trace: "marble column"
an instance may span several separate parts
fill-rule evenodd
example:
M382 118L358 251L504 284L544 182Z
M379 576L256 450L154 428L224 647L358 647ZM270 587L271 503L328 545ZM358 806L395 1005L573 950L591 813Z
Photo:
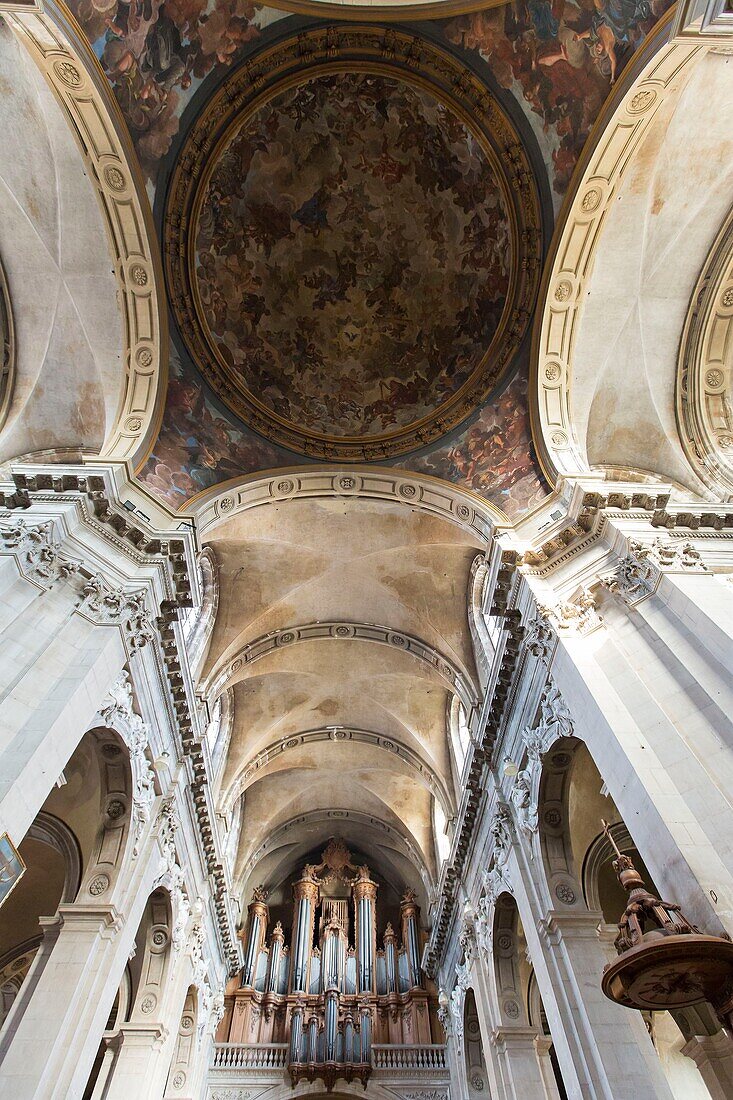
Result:
M729 1100L733 1095L733 1043L730 1036L722 1030L713 1035L693 1036L681 1049L682 1053L691 1059L698 1069L712 1100Z
M541 873L536 861L531 860L524 841L519 841L510 848L508 872L562 1074L569 1100L636 1100L641 1094L649 1100L671 1100L671 1093L658 1058L640 1015L610 1002L601 992L600 979L610 951L599 939L600 913L588 911L578 898L565 908L549 909L546 904L539 879Z
M510 1100L525 1100L529 1097L545 1100L557 1100L559 1095L550 1065L550 1080L546 1080L538 1056L537 1043L541 1038L536 1028L529 1026L508 1026L504 1025L492 1033L492 1043L497 1052L506 1097Z

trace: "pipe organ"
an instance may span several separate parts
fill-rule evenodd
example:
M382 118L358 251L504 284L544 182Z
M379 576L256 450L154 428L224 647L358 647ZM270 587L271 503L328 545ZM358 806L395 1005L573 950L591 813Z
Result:
M320 864L306 864L293 886L293 915L289 946L279 921L268 935L267 892L261 887L255 889L242 935L245 961L239 979L230 981L217 1041L242 1044L286 1043L292 1081L323 1079L330 1088L338 1078L366 1080L371 1072L371 1044L430 1044L436 997L427 991L420 966L419 909L414 891L408 889L400 904L401 943L391 923L387 923L378 946L378 886L366 864L355 866L344 842L332 839L322 854Z

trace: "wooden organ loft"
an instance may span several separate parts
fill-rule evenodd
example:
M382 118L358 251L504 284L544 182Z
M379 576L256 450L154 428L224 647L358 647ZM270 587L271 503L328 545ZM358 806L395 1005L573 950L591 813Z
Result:
M322 1079L330 1090L337 1079L368 1081L372 1063L371 1046L430 1044L438 1032L436 995L426 989L420 966L421 945L419 910L413 890L406 891L400 903L400 942L390 922L386 924L377 949L377 886L367 865L355 866L344 842L333 838L322 853L320 864L306 864L293 887L293 920L289 946L279 920L268 935L269 914L264 887L255 889L242 935L246 959L240 975L227 984L225 1011L217 1036L217 1042L247 1044L288 1043L288 1067L292 1081Z

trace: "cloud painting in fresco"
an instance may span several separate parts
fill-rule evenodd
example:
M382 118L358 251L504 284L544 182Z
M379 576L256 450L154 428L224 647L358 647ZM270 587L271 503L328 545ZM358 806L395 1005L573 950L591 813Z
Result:
M534 454L527 408L527 381L525 373L520 373L493 404L486 406L464 431L456 438L425 455L405 460L398 464L403 468L437 477L462 486L485 497L514 519L540 502L549 491Z
M249 394L302 432L356 438L388 433L435 414L479 369L500 323L508 289L513 255L509 216L493 169L480 143L460 118L427 91L401 80L365 73L335 73L316 77L275 96L237 129L215 161L195 228L197 287L216 356Z
M476 52L487 62L499 84L514 94L531 121L547 162L554 191L559 197L565 193L578 158L611 87L648 32L671 5L670 0L543 0L516 0L503 6L460 16L443 23L443 32L449 43Z
M168 389L162 427L150 456L139 474L140 479L152 493L174 509L181 509L192 496L227 479L263 469L292 464L293 458L227 418L207 396L196 373L189 373L182 368L177 352L172 347Z
M258 37L263 26L286 15L243 0L68 0L69 6L88 37L114 90L128 125L144 171L154 181L161 159L165 157L178 130L180 117L188 101L202 80L214 70L231 66Z

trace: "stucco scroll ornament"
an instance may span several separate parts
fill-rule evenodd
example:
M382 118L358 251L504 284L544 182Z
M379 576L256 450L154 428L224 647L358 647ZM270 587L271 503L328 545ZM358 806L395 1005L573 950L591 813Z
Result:
M471 986L468 964L464 962L456 965L456 984L450 996L450 1011L452 1019L452 1028L453 1032L459 1040L463 1035L465 991Z
M500 804L496 811L490 825L490 830L494 843L494 857L497 863L505 863L508 857L509 848L511 844L511 817L508 807Z
M563 635L577 634L583 636L590 633L601 625L602 620L596 609L596 603L593 594L587 589L583 589L575 599L565 602L560 602L552 606L538 604L538 611L545 620L553 625L558 634Z
M188 939L188 952L191 958L193 971L192 984L197 987L199 1003L197 1042L201 1043L211 1014L214 1002L214 997L208 977L208 966L204 957L204 951L205 933L199 909L196 919Z
M517 821L520 829L530 838L537 830L538 826L538 810L534 795L533 772L527 769L518 772L511 794L511 799L515 808Z
M657 591L663 572L707 572L700 553L691 542L679 543L658 539L648 545L629 538L628 552L619 562L615 570L602 578L602 582L613 592L622 597L629 606L634 606Z
M450 1008L450 998L446 995L441 994L441 997L444 997L446 1003L439 1003L437 1011L437 1015L444 1032L446 1040L450 1039L453 1033L452 1024L452 1014Z
M459 942L464 954L467 965L477 960L477 941L476 928L477 914L468 903L464 911L463 923L459 936Z
M602 582L611 591L623 598L630 606L634 606L655 592L661 577L661 571L651 557L651 547L646 547L634 540L629 540L628 554L621 559L614 571L602 577Z
M556 635L545 617L539 615L527 622L524 639L527 652L541 662L547 664L556 644Z
M162 886L170 892L173 914L173 924L171 938L174 949L179 952L185 943L185 932L191 912L190 905L186 896L184 876L177 859L175 840L175 832L177 828L177 822L175 818L175 801L172 796L163 803L156 821L159 845L161 851L155 883L155 887Z
M99 710L104 721L118 730L129 750L132 779L132 825L133 841L132 854L134 859L139 853L141 839L150 817L152 805L155 799L154 773L146 755L146 749L149 743L149 728L140 716L134 711L133 692L128 672L125 669L109 691L107 699Z
M493 951L493 921L492 917L494 902L484 893L479 901L475 924L476 940L479 949L486 959L491 959Z
M155 630L145 606L145 589L127 593L123 588L112 589L102 577L94 576L87 581L83 591L84 601L80 609L87 617L100 625L118 625L122 627L128 644L133 651L142 647L155 638Z
M23 575L45 588L50 588L54 581L66 579L79 571L79 563L71 561L61 553L61 543L55 540L54 522L50 520L35 526L26 525L20 518L11 527L0 530L0 537L5 548L13 553Z
M544 690L540 704L540 719L534 730L526 730L523 735L530 759L538 763L541 757L557 739L574 736L574 721L560 691L553 682L549 681Z

